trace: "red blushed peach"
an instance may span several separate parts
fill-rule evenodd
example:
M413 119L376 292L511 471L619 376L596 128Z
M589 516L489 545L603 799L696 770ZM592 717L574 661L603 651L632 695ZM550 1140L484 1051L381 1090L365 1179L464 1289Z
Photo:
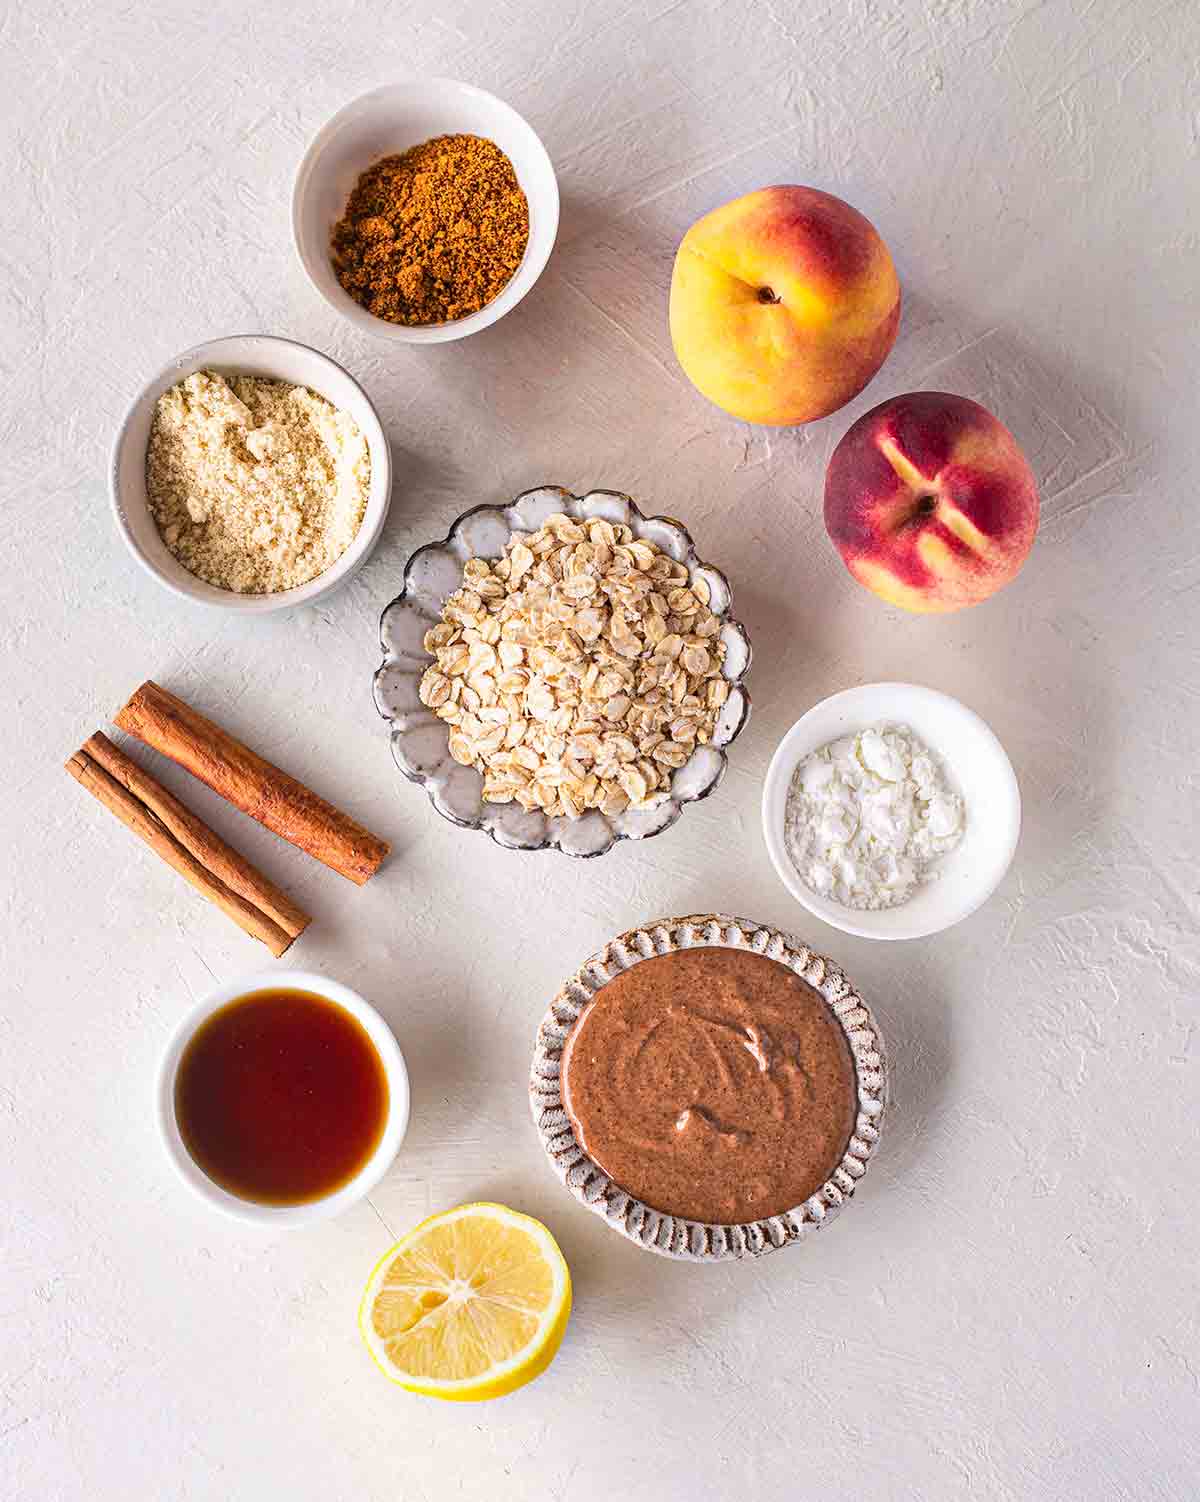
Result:
M885 600L914 612L950 612L982 601L1015 578L1031 548L1038 526L1039 503L1034 474L1010 431L981 405L961 396L938 392L915 392L889 399L859 418L840 440L826 473L824 510L826 529L854 578Z
M775 186L753 192L713 210L689 229L677 252L670 293L670 330L675 352L686 375L704 396L734 416L763 425L796 425L826 416L856 396L877 372L895 342L900 316L900 289L889 250L869 220L845 202L825 192L802 186Z

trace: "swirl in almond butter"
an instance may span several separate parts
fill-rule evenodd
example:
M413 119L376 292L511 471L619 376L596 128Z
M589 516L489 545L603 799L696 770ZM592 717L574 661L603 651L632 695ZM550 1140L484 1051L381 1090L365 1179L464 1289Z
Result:
M563 1098L578 1140L591 1157L621 1188L660 1212L706 1223L739 1223L779 1214L805 1201L829 1178L844 1153L854 1128L857 1093L854 1063L843 1030L822 996L786 966L747 950L705 946L641 961L606 984L580 1016L563 1057Z

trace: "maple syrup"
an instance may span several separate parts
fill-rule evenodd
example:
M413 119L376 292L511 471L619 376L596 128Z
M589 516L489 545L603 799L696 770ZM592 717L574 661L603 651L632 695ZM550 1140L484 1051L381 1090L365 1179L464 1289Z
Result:
M234 1196L261 1204L294 1205L327 1197L357 1175L377 1148L389 1113L389 1091L383 1064L365 1028L344 1008L314 993L274 987L245 995L219 1009L201 1025L185 1047L176 1076L174 1103L178 1128L190 1155L209 1177Z

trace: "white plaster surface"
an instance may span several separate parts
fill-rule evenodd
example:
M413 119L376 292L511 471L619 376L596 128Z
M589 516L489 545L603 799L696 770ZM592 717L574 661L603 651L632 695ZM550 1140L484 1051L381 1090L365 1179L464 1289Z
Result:
M1197 359L1200 16L1191 0L919 0L349 3L7 3L0 7L0 538L4 690L0 1083L0 1495L9 1502L67 1499L720 1499L737 1497L1192 1499L1200 1488L1196 1106L1200 1061L1196 766L1200 743ZM394 773L369 694L378 619L409 551L467 507L544 481L618 487L688 522L704 554L727 569L756 646L755 713L722 790L663 837L590 863L510 854L446 824ZM810 1244L749 1266L679 1267L635 1250L573 1204L552 1179L527 1116L525 1080L535 1023L558 982L607 936L649 916L717 907L795 929L846 967L888 1031L896 1096L887 1139L857 1204ZM338 1222L270 1240L214 1218L173 1181L152 1128L153 1072L174 1019L216 980L259 967L264 958L69 781L60 763L149 675L171 685L396 842L386 874L357 891L159 764L155 770L316 913L293 958L361 988L390 1018L411 1064L415 1115L403 1156L375 1195ZM162 360L202 339L253 330L300 337L343 360L380 405L397 457L392 517L374 560L342 594L288 619L228 620L165 595L121 552L105 499L106 451L125 403ZM475 340L411 351L349 330L305 283L288 244L290 177L309 137L350 96L411 69L462 77L493 89L530 116L559 167L562 239L541 284L515 314ZM770 872L757 828L759 785L776 740L814 699L859 680L924 681L965 699L998 730L1022 779L1027 827L1000 893L957 931L906 945L873 947L804 919ZM867 393L839 415L799 432L752 430L704 404L675 368L664 322L671 254L692 219L733 194L782 179L833 188L872 216L892 246L907 294L899 346ZM997 410L1026 446L1044 487L1044 528L1023 576L1002 598L954 618L912 618L884 608L851 582L826 542L818 508L824 462L851 418L887 395L925 385L961 391ZM545 1217L574 1267L577 1306L560 1359L533 1387L491 1407L440 1407L388 1387L358 1344L355 1303L373 1260L426 1211L482 1195Z

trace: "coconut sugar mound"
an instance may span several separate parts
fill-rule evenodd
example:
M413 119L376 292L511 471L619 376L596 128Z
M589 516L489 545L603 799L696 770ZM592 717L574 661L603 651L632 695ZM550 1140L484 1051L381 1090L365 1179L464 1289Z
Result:
M281 381L198 371L166 392L158 401L147 450L147 494L151 512L166 547L188 571L217 588L245 594L269 594L303 585L332 566L354 540L365 514L370 477L370 455L365 437L349 415L306 388Z

